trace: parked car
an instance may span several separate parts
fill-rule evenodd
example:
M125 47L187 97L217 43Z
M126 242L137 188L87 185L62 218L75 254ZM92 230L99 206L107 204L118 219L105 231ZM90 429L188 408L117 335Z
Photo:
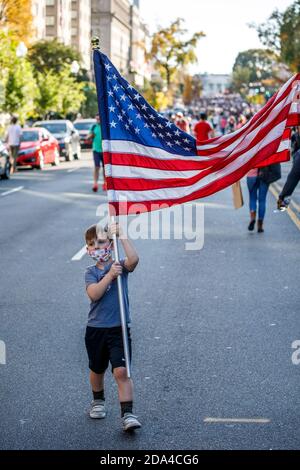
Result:
M74 126L77 130L79 132L81 147L85 149L91 149L92 147L92 139L88 139L89 132L92 127L92 126L96 124L96 120L94 119L78 119L74 122Z
M70 161L74 159L80 159L81 153L80 139L78 131L75 128L72 122L68 120L51 120L49 121L39 121L34 124L34 127L42 127L48 130L57 140L59 144L60 152L61 156L65 157L66 161Z
M3 179L9 179L11 166L9 153L6 146L3 144L1 140L0 141L0 177Z
M26 128L22 130L20 147L17 159L17 166L31 166L36 168L43 169L46 163L55 166L60 164L59 155L59 145L57 140L45 129L36 127L34 128Z

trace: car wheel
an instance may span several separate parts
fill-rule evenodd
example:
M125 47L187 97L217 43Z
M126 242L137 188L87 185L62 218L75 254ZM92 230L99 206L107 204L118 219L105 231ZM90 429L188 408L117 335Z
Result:
M10 177L10 165L9 161L7 161L3 175L1 175L1 178L4 179L9 179Z
M56 166L60 165L60 158L59 151L57 150L55 150L55 155L54 162L51 163L52 166Z
M38 169L43 170L45 168L44 157L45 156L40 156L39 162Z

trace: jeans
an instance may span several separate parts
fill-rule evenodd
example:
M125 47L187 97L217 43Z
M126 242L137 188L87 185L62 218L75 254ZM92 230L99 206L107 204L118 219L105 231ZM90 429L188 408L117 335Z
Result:
M257 201L259 204L259 212L258 219L263 221L265 216L266 210L266 202L269 185L267 184L258 177L247 177L247 183L249 192L250 200L250 211L257 212Z
M287 197L291 196L300 180L300 150L295 154L294 159L294 161L292 169L289 174L286 182L279 197L283 200Z

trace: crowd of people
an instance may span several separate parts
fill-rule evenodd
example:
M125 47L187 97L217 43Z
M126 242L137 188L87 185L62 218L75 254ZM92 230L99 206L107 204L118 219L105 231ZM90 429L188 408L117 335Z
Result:
M248 103L240 95L229 95L212 98L204 98L199 101L197 105L197 109L187 109L185 113L181 111L173 112L169 112L168 118L173 121L177 127L195 137L198 143L203 143L209 139L227 134L235 131L241 128L252 118L259 108ZM264 233L264 220L266 212L266 204L269 187L271 183L281 178L280 164L275 164L263 169L252 169L247 175L247 185L249 193L250 219L248 230L253 231L257 222L257 229L258 233ZM292 149L293 165L291 171L279 197L277 204L279 210L285 210L289 205L291 196L298 184L300 179L300 128L293 128L292 139Z

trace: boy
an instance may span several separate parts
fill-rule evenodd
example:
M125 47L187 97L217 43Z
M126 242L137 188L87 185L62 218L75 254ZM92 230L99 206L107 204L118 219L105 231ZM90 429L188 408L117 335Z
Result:
M125 364L118 295L117 277L121 275L122 279L125 309L128 331L129 348L131 360L130 316L129 309L127 279L129 273L134 271L139 261L138 254L130 241L126 239L120 239L127 257L118 263L112 262L112 237L115 233L120 238L121 234L119 224L113 224L108 228L104 228L94 225L86 231L85 236L88 253L97 263L87 269L85 275L86 290L91 302L88 322L85 339L86 346L89 359L90 379L93 395L93 399L89 415L94 419L100 419L106 417L104 389L104 375L110 361L112 367L112 371L117 384L124 431L132 431L142 426L133 414L133 385L132 380L127 378L127 373Z

